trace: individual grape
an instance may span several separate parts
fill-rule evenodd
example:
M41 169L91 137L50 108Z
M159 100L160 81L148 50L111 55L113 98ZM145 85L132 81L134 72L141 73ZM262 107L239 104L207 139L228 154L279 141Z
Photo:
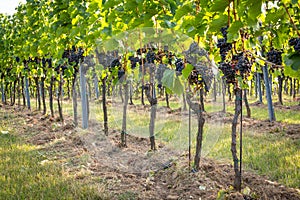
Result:
M16 57L16 62L20 63L18 62L20 62L20 58L18 57Z

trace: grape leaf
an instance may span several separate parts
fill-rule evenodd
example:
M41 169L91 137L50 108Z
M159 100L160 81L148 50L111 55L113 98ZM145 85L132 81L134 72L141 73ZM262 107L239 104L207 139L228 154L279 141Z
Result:
M227 25L228 19L227 15L219 15L218 18L213 19L213 20L210 25L209 30L211 32L219 32L221 28L222 27Z
M182 75L184 79L187 79L189 76L194 67L190 64L186 64L185 68L182 70Z
M224 12L226 7L228 6L228 2L227 2L223 0L217 0L213 1L214 4L212 6L210 10L212 12L219 12L217 11L221 12Z
M262 0L257 0L253 1L254 0L250 1L252 2L251 6L249 6L249 16L250 18L255 20L259 15L261 12Z
M168 69L164 72L162 80L162 84L166 87L170 89L172 88L174 84L174 80L175 72L174 70L170 70Z
M300 54L296 53L294 53L290 55L286 58L288 59L285 59L285 64L291 66L292 69L296 71L299 70L300 70Z
M171 91L178 95L182 94L183 90L183 87L178 76L176 76L176 72L173 70L169 70L169 69L165 71L163 75L162 82L163 86L170 90Z
M228 36L228 42L230 43L237 39L238 39L239 35L239 31L241 27L242 28L243 27L243 23L240 21L235 21L235 23L234 21L228 29L228 33L227 38Z
M183 93L183 86L178 76L176 76L175 79L173 91L175 94L180 95Z
M190 4L185 4L187 5L184 5L177 10L175 16L175 20L177 21L182 18L182 17L188 13L192 12L193 10Z

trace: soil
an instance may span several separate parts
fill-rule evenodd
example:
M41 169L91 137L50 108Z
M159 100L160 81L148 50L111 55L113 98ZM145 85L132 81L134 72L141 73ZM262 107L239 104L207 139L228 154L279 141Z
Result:
M67 158L70 162L65 166L67 171L75 176L80 181L83 179L91 179L99 177L105 182L106 187L105 191L116 197L121 194L133 194L136 199L215 199L223 195L225 199L261 199L300 200L300 191L269 180L268 177L258 175L253 172L243 171L243 194L234 192L231 185L234 177L233 166L210 159L204 158L201 161L201 169L197 172L192 171L189 167L188 162L188 156L186 152L178 152L165 146L163 143L157 143L158 148L156 152L149 151L149 143L148 139L127 135L127 147L121 147L119 140L119 133L113 130L109 132L109 136L105 136L102 130L102 126L95 122L91 122L89 130L83 130L73 127L71 118L67 118L63 124L56 119L48 116L43 116L37 112L32 112L21 110L14 110L10 107L3 106L2 109L6 109L5 112L18 119L13 125L16 130L20 130L17 134L25 138L27 142L35 145L39 145L41 151L47 152L47 159L63 163ZM243 126L273 133L277 133L277 130L287 130L287 136L299 140L300 126L283 124L278 122L272 122L249 119L245 118ZM227 114L224 120L227 123L231 122L231 116ZM214 113L206 116L208 120L216 115L220 115L220 113ZM84 169L87 175L82 175L82 169ZM1 121L6 117L0 116ZM175 114L180 111L174 111Z

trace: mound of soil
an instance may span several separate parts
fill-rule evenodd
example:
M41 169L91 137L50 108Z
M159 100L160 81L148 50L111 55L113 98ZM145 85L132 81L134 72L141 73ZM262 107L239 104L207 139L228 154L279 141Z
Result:
M257 175L253 172L243 171L243 194L232 191L232 186L234 175L232 165L205 158L201 159L201 169L197 172L193 172L188 166L188 157L186 152L178 152L165 146L164 144L158 144L158 150L154 152L148 151L150 145L148 139L128 135L127 140L128 146L125 148L120 146L119 141L119 133L115 131L111 131L108 137L104 135L101 125L95 122L91 123L91 127L87 130L83 130L73 127L71 119L66 119L64 123L59 122L49 117L44 117L38 113L30 114L26 112L13 111L6 108L8 112L15 116L24 118L26 121L20 121L13 125L17 130L21 130L17 134L25 138L30 143L40 146L48 155L47 159L62 162L67 159L71 160L68 165L64 166L68 172L73 174L77 177L79 182L82 179L90 179L99 177L106 185L106 192L110 193L116 199L121 194L131 194L137 199L215 199L222 196L226 199L261 199L300 200L300 195L299 190L288 188L278 183L270 181L267 177ZM265 131L267 122L261 122L249 119L244 122L244 126L263 126ZM87 176L79 176L83 166L89 172ZM281 127L282 125L275 123L270 125L270 127L276 126ZM83 161L82 156L88 157ZM260 123L266 123L263 125L257 125ZM230 117L232 116L226 116L225 119Z

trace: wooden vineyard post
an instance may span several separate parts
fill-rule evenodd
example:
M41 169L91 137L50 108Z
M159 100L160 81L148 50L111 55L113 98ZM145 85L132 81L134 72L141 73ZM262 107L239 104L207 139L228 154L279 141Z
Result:
M242 114L241 116L242 108L242 89L238 88L239 87L235 86L235 110L234 117L232 123L232 132L231 151L232 155L234 164L234 171L235 175L234 182L234 187L236 191L241 191L241 181L242 157L242 151L241 153L242 147L242 140L240 140L240 160L238 158L237 153L237 133L238 117L240 116L242 121ZM240 132L240 136L242 136L242 132ZM240 165L239 166L239 161L240 161Z
M123 105L123 116L122 127L121 140L122 146L126 147L127 145L126 137L127 133L126 126L127 122L126 124L127 116L127 109L129 98L129 81L127 80L125 80L126 82L124 86L125 97Z

